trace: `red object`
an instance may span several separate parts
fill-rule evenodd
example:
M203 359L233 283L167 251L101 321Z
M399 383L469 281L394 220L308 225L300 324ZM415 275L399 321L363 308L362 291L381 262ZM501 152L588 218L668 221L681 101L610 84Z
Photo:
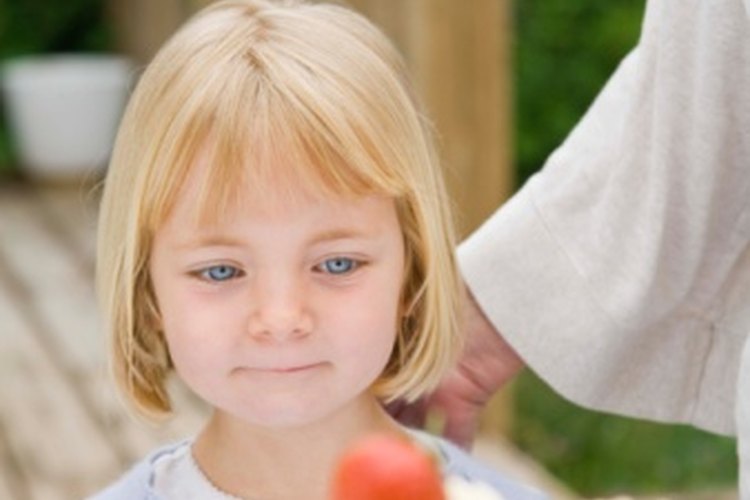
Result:
M343 455L335 472L332 491L332 500L445 500L442 478L435 461L427 454L406 439L385 435L375 435L359 442Z

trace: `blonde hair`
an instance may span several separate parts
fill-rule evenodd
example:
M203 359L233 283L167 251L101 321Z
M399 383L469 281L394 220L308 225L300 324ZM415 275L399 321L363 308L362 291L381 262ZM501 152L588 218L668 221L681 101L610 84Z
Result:
M172 368L148 271L149 253L153 237L168 214L198 151L209 143L212 161L198 205L210 217L218 217L237 195L238 177L251 177L260 190L269 172L244 168L250 155L253 159L282 157L304 181L338 194L381 194L394 197L406 247L406 267L403 288L404 317L390 361L373 389L383 400L414 399L434 387L459 350L460 282L453 253L455 241L449 202L436 157L431 132L412 94L400 56L384 35L362 16L335 5L249 0L218 2L201 11L165 44L145 71L133 93L120 126L102 198L99 226L97 281L100 300L111 341L112 366L117 383L135 408L149 417L164 416L172 411L165 384ZM253 165L270 165L274 162L258 161Z

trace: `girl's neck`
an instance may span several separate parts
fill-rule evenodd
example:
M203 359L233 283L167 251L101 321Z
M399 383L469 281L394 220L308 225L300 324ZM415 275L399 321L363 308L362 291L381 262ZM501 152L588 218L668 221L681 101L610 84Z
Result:
M219 411L215 412L195 442L193 452L196 461L207 477L220 489L234 496L248 499L281 500L305 498L322 500L328 497L329 482L337 460L345 449L355 441L369 434L379 432L399 434L404 432L388 415L374 398L364 398L361 402L343 411L316 422L300 427L273 428L254 426Z

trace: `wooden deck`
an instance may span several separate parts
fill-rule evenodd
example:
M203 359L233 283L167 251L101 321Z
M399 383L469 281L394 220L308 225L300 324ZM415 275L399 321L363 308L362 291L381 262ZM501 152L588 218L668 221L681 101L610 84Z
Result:
M115 395L107 371L105 357L106 348L96 311L93 284L94 264L95 196L77 188L33 188L27 185L0 185L0 381L0 499L25 500L47 500L83 498L112 480L137 459L159 444L194 433L204 413L202 406L185 391L178 390L179 416L159 428L130 417Z

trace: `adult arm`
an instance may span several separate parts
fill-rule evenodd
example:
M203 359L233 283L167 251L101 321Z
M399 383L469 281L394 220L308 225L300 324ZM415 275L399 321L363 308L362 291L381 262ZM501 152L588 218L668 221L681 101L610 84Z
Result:
M743 0L650 0L638 47L625 59L578 126L540 172L460 247L459 256L466 283L486 316L523 360L560 393L584 406L657 420L690 423L719 432L734 433L733 415L740 353L750 326L750 208L750 19Z

